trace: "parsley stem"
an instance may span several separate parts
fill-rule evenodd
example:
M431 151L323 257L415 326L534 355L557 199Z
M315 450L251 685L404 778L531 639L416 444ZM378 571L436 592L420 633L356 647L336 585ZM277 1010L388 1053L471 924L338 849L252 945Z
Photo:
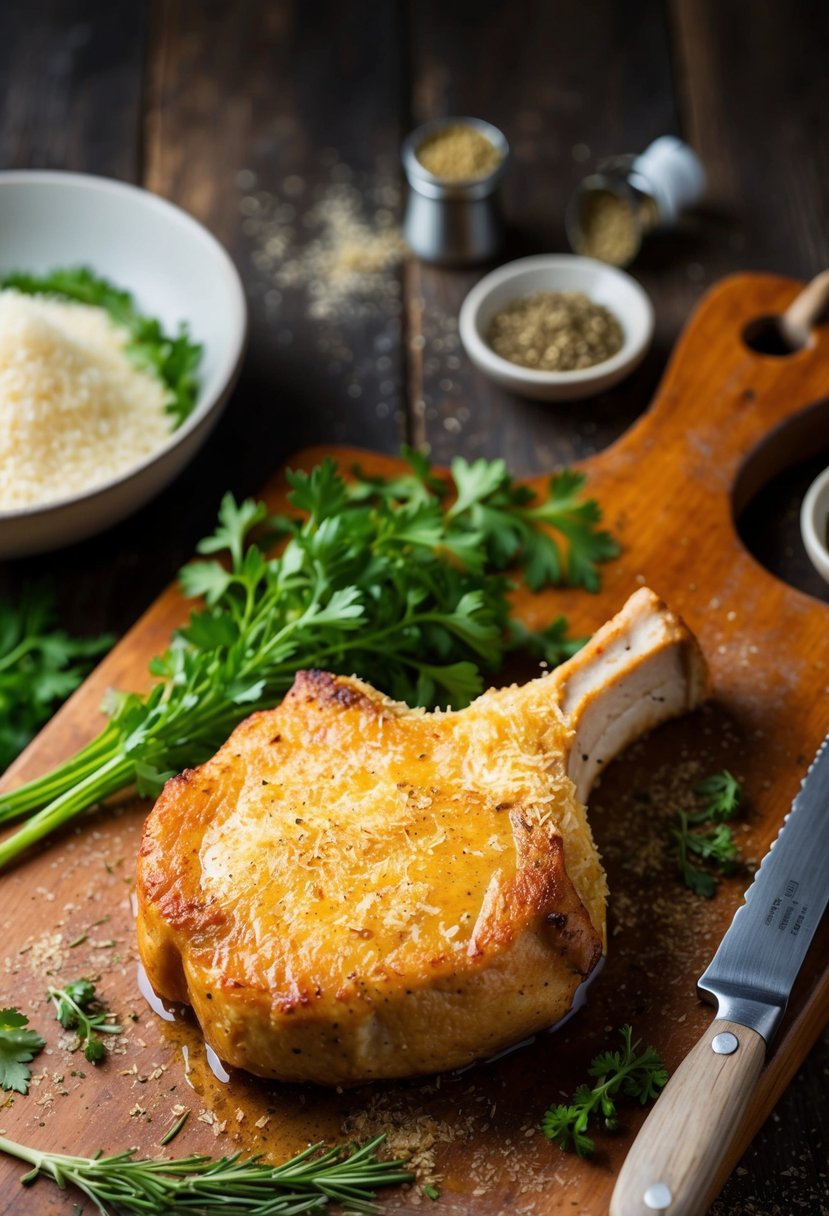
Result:
M67 791L75 787L77 782L97 771L102 763L109 759L119 738L119 732L113 723L109 723L100 734L73 756L50 772L0 796L0 823L6 822L33 809L42 807Z
M0 868L4 867L27 848L69 821L81 812L127 784L133 773L133 763L127 758L116 754L33 816L19 829L0 843Z

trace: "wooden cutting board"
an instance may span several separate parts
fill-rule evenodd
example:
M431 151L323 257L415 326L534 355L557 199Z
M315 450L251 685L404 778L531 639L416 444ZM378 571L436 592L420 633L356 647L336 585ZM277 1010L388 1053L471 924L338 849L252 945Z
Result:
M677 802L698 778L727 767L745 782L747 809L737 832L744 857L758 861L773 839L807 766L829 726L829 608L772 578L743 548L735 532L734 514L776 471L825 443L829 428L829 326L817 330L810 348L784 358L757 354L743 341L744 328L759 317L781 312L801 287L792 280L742 275L723 282L705 298L680 341L653 407L622 440L584 465L608 523L623 544L623 555L605 568L602 592L517 593L517 611L532 626L565 612L577 633L596 629L639 585L648 584L683 615L702 643L713 673L714 695L704 710L657 732L611 766L591 801L591 821L607 865L611 889L609 957L582 1010L564 1027L489 1063L459 1074L337 1093L261 1082L237 1074L223 1082L208 1068L200 1035L185 1015L167 1023L154 1015L138 992L130 893L145 804L127 799L56 839L0 880L0 914L4 961L0 999L26 1009L48 1040L49 1049L35 1060L32 1090L0 1109L4 1133L44 1148L90 1153L132 1145L153 1156L179 1105L192 1116L168 1152L256 1150L282 1158L321 1136L334 1140L386 1129L416 1145L422 1177L441 1176L437 1213L599 1213L606 1211L616 1173L644 1115L625 1106L619 1132L598 1134L596 1155L589 1163L562 1152L536 1131L542 1112L584 1080L590 1057L613 1041L625 1021L674 1068L712 1016L695 996L695 983L740 902L749 870L723 883L713 901L700 900L680 886L669 855L669 823ZM99 729L101 696L108 687L144 688L147 664L187 613L173 587L152 607L27 750L4 780L8 788L67 755ZM825 923L802 972L747 1120L712 1196L768 1113L829 1017L829 924ZM106 1062L95 1069L66 1050L43 994L49 981L98 976L100 989L128 1030ZM76 1199L40 1182L34 1192L16 1187L20 1166L0 1159L0 1214L70 1213ZM307 469L325 455L381 473L397 467L389 457L317 447L289 462ZM388 1197L389 1211L416 1204L422 1197L417 1189ZM284 481L278 474L264 492L273 508L284 504Z

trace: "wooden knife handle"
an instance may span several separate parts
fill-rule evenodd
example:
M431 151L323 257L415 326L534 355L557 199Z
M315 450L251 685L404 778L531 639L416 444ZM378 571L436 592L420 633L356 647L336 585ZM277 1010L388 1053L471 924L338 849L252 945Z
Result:
M740 1125L740 1121L764 1063L766 1042L757 1032L733 1022L716 1019L677 1069L652 1109L624 1162L611 1201L609 1216L703 1216L714 1178Z

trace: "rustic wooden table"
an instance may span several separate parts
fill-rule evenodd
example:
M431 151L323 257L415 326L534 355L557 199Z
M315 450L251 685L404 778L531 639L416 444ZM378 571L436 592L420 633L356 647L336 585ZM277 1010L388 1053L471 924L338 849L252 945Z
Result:
M78 632L126 631L209 530L222 492L253 493L290 452L310 442L347 442L391 452L404 441L430 445L434 457L503 455L518 473L536 473L601 449L621 433L649 402L679 329L707 286L731 271L760 269L807 278L829 264L829 162L824 60L829 28L827 5L756 0L750 10L709 0L567 3L365 0L349 6L334 2L161 0L152 5L96 0L6 0L0 11L0 168L47 167L93 172L140 183L190 210L226 244L246 281L251 309L251 345L242 379L215 435L183 476L148 508L102 536L43 559L0 566L0 590L13 593L46 568L58 587L63 620ZM412 261L383 270L368 297L330 284L315 296L312 281L329 273L318 243L333 231L347 240L357 214L375 233L398 216L402 194L397 152L404 133L425 119L449 113L480 114L506 131L515 155L504 187L509 236L503 255L564 250L563 205L579 177L602 155L641 149L660 132L680 132L700 151L711 181L704 205L673 234L653 238L633 269L656 305L656 340L647 360L626 384L585 405L548 407L517 400L495 388L472 368L458 344L455 320L462 297L482 272L438 270ZM713 1208L719 1214L829 1212L827 1166L829 1038L812 1054ZM829 595L807 563L797 528L798 502L809 480L828 460L818 452L761 492L740 521L745 544L780 577L825 600Z

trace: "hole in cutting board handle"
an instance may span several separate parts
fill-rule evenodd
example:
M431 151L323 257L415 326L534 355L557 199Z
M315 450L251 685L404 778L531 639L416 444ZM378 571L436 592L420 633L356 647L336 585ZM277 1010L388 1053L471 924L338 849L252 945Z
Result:
M799 520L800 503L811 481L829 464L829 397L818 401L767 434L748 456L740 469L732 491L732 509L738 534L748 551L771 573L803 592L829 603L829 589L814 569L806 555L800 535Z
M762 355L773 357L790 357L809 346L808 336L801 342L794 342L784 330L781 317L773 314L756 317L747 324L742 333L743 342L752 350Z

